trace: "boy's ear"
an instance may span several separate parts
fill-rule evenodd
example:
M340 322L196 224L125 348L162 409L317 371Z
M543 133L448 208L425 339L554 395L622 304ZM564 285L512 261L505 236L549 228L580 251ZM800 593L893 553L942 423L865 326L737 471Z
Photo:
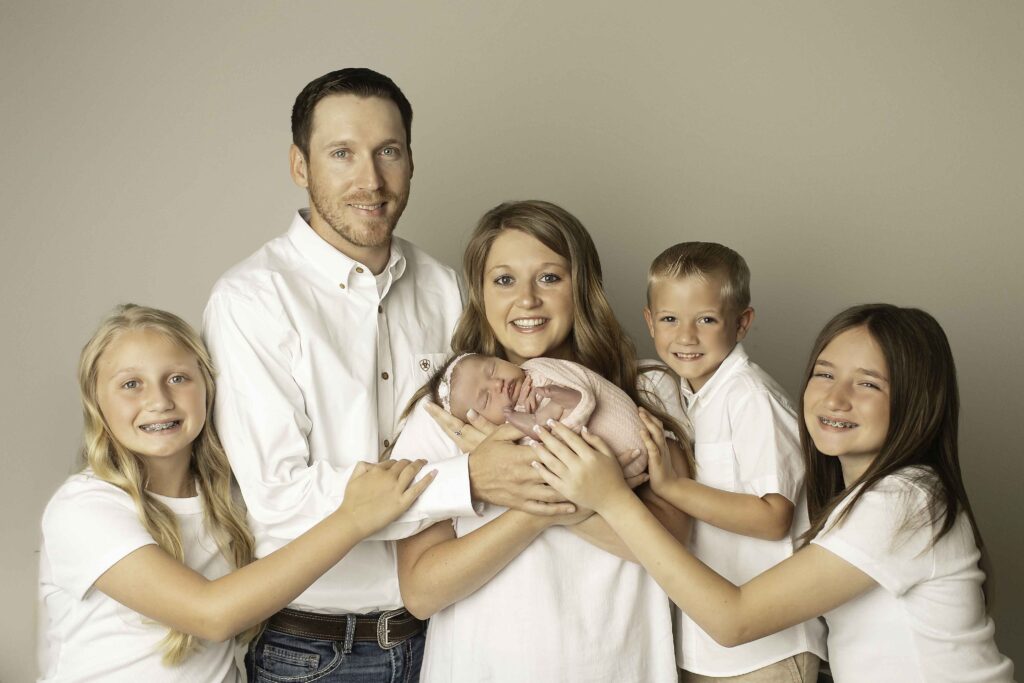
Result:
M308 167L306 158L302 151L293 143L289 150L289 168L291 177L298 187L308 188Z
M649 307L645 306L643 310L644 319L645 319L649 333L652 339L654 336L654 323L652 314Z
M748 307L739 314L737 321L737 342L742 341L747 334L755 316L755 312L752 307Z

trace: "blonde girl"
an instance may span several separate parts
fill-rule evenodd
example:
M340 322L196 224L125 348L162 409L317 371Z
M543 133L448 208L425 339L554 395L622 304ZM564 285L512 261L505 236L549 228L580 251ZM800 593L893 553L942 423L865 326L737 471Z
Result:
M39 657L42 681L237 681L234 658L232 636L252 637L263 619L283 607L364 538L387 524L408 508L433 477L409 486L423 462L396 461L360 467L351 480L340 508L293 543L253 563L253 539L245 525L245 513L231 493L231 473L211 419L214 390L212 362L196 332L176 315L129 303L108 316L81 352L79 378L85 423L84 468L60 486L44 511L39 597L47 616Z
M621 480L618 468L606 466L596 439L589 444L559 425L537 431L545 446L536 449L545 480L579 505L591 507L606 519L677 605L720 643L727 646L745 643L822 614L829 628L828 647L832 674L837 682L1012 682L1013 664L997 650L983 590L982 541L962 482L957 449L958 394L954 363L946 336L934 318L921 310L878 304L849 308L827 324L816 341L804 380L801 438L806 460L810 524L806 545L792 557L741 586L735 586L696 560L685 548L658 526ZM678 500L672 463L661 456L656 422L649 418L652 487L669 501Z

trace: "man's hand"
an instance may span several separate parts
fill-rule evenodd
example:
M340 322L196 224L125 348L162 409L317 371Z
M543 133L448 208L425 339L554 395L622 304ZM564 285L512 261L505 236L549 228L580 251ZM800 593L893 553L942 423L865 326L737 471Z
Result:
M513 442L523 436L515 426L507 424L498 428L471 451L469 459L469 471L471 495L473 499L520 510L531 514L544 516L573 514L577 508L550 487L546 485L531 464L537 457L530 447L517 445Z

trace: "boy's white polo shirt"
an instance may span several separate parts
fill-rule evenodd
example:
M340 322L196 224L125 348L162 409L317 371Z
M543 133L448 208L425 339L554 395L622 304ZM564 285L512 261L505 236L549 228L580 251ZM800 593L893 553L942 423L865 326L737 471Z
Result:
M733 583L741 585L793 554L797 538L808 528L802 459L795 410L780 385L751 360L739 343L699 392L692 392L684 380L679 387L695 434L696 481L715 488L762 497L770 493L780 494L795 504L794 517L789 536L777 542L742 536L694 519L690 549L696 557ZM825 628L818 618L749 643L731 648L722 647L684 614L677 611L677 659L681 669L708 676L734 676L756 670L801 652L812 652L825 660Z

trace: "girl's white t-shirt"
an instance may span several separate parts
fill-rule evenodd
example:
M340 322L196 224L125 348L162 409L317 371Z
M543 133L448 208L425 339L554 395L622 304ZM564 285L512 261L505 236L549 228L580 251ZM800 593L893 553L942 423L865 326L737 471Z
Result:
M39 598L41 613L39 652L40 681L53 682L153 683L190 682L230 683L241 679L234 662L232 640L217 643L202 641L202 648L176 667L165 667L159 646L169 629L133 611L92 587L97 578L132 551L155 542L140 521L132 497L86 470L70 477L49 501L42 519L43 541L40 560ZM155 496L172 510L178 521L186 565L212 580L228 573L231 567L206 529L200 496L184 499Z
M828 648L831 671L837 683L888 683L964 683L1013 681L1013 663L999 652L994 641L994 623L987 613L981 587L985 574L977 567L980 556L967 515L960 512L952 529L933 545L935 527L926 521L927 491L920 479L935 476L929 469L911 468L885 478L864 494L840 524L831 526L845 504L835 510L821 533L812 541L860 569L880 585L824 615L829 630Z
M588 543L562 527L548 528L479 590L430 617L421 677L421 683L503 683L581 681L614 681L618 683L676 683L677 675L669 598L639 564L625 561ZM395 458L425 458L432 461L459 455L459 451L419 403L413 411L391 454ZM684 421L674 380L648 375L640 378L650 383L673 416ZM506 509L485 504L479 517L462 516L452 520L458 537L465 536L500 515Z

